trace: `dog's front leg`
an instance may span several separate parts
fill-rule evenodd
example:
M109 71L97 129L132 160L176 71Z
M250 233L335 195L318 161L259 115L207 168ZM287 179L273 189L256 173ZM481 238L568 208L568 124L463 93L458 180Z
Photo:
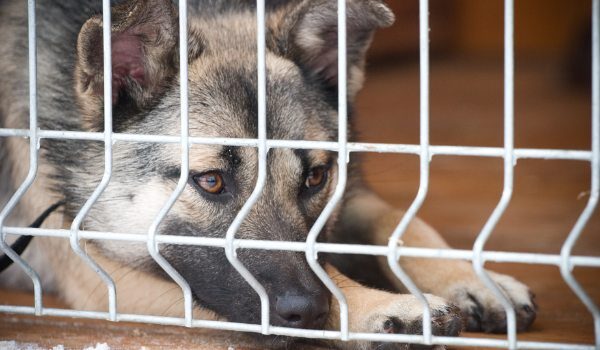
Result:
M326 269L329 275L344 294L348 303L349 315L349 328L351 332L374 333L422 334L422 320L423 306L415 297L409 294L396 294L369 288L362 285L342 274L331 265L327 265ZM461 324L458 309L441 298L431 295L426 295L431 308L432 320L432 330L434 335L456 336L460 332ZM394 344L390 343L383 347L377 342L355 341L344 342L336 340L335 347L342 349L408 349L407 344ZM340 330L339 305L334 298L328 319L327 328L333 330Z
M502 332L506 331L506 316L503 307L491 291L478 278L469 262L456 260L412 258L404 257L400 261L402 267L423 291L443 297L459 307L463 316L466 330L473 331ZM367 232L366 236L372 237L371 244L388 245L391 234L405 213L394 209L373 193L366 189L351 198L341 218L342 227L354 227ZM511 277L488 271L490 275L512 301L517 315L517 326L519 330L524 330L532 323L536 315L536 307L533 299L533 295L525 285ZM399 243L407 246L433 248L450 248L443 239L434 229L416 217L410 224ZM378 261L384 273L400 291L405 288L392 272L385 257L380 257Z

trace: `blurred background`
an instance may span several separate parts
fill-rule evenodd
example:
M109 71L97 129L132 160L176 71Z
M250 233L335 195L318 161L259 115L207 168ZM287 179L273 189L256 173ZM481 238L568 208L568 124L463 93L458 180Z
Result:
M591 146L591 1L515 0L515 147L524 148L565 149L589 150ZM430 140L432 145L455 145L503 147L503 20L504 2L497 0L431 0L430 5L431 48L430 77ZM419 144L419 127L418 0L388 1L396 16L395 26L380 31L375 37L368 61L366 85L358 98L357 118L353 120L360 142ZM557 254L589 198L590 182L590 162L522 159L516 164L514 191L510 204L486 246L490 250ZM498 202L503 187L503 162L502 158L436 156L432 158L430 184L427 198L418 215L438 229L455 248L469 249ZM529 285L537 295L540 312L531 332L523 333L523 339L593 343L592 316L564 283L556 266L489 263L489 268L514 275ZM419 185L419 161L417 156L394 154L352 154L353 159L362 158L364 173L371 187L389 201L400 208L407 208L413 201ZM596 209L574 251L578 255L600 255L600 210ZM600 300L600 269L576 268L575 275L598 304Z
M515 0L515 49L519 57L537 57L542 56L560 58L566 60L581 59L590 62L589 55L584 55L583 48L589 51L590 31L591 1L537 0ZM431 0L430 8L431 48L434 56L455 55L492 58L501 56L503 49L503 20L504 2L496 0L481 1L463 0ZM418 0L407 1L389 1L388 4L395 14L397 19L395 25L390 28L379 31L370 51L371 60L385 60L416 56L418 47Z
M591 3L587 1L568 2L557 0L522 0L515 3L515 147L527 148L570 149L590 150L591 145L591 60L590 29ZM430 85L430 138L433 145L457 145L503 147L503 1L444 0L430 2L431 42ZM364 90L358 95L358 111L355 123L359 141L374 142L419 144L418 0L389 2L397 17L393 27L379 31L374 40L367 65L367 78ZM520 160L516 170L516 199L521 192L528 193L539 187L540 193L529 199L549 203L552 192L563 192L568 188L576 189L572 197L576 202L575 215L585 203L589 190L589 163L576 161ZM437 156L432 163L432 171L469 171L452 181L447 181L450 172L442 180L450 185L446 196L456 199L462 192L474 190L477 199L492 190L495 205L502 183L502 160L493 158L451 157ZM368 163L365 170L374 186L378 187L384 181L393 181L396 186L386 188L385 195L396 195L396 187L404 188L402 181L418 180L418 157L387 154L374 157L386 158L378 172ZM544 220L558 215L569 206L562 199L555 215L543 215ZM453 201L452 211L469 206L468 201ZM591 254L599 245L587 245L581 253ZM404 157L413 162L395 164L394 159ZM436 182L434 177L430 194L436 195ZM488 210L479 206L467 210ZM458 188L464 180L465 189ZM371 155L363 154L368 161ZM413 201L410 194L407 203ZM536 210L532 204L528 210Z

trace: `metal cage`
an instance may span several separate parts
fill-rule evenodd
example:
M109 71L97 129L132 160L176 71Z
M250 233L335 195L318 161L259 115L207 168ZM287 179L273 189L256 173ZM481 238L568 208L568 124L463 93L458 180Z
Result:
M27 177L0 213L1 249L31 277L34 285L34 307L0 305L0 312L10 313L76 317L187 326L323 339L363 340L528 349L600 349L600 310L575 279L571 271L575 266L600 267L600 257L573 256L571 252L583 229L597 206L600 189L600 0L592 0L592 150L527 149L514 147L514 101L514 0L504 0L504 147L474 147L429 145L429 43L428 0L420 0L420 144L347 143L346 38L346 2L338 0L339 133L337 142L293 141L266 139L265 0L257 0L258 88L258 139L205 138L188 136L187 0L179 0L181 108L181 128L184 132L179 136L112 133L112 108L110 99L105 100L104 133L42 130L37 127L36 70L35 0L28 0L30 115L30 129L0 129L0 137L24 137L30 140L30 167ZM560 255L485 251L484 246L507 207L513 191L513 172L516 161L525 158L583 161L591 165L591 194L587 204L562 246ZM504 159L504 185L502 195L495 209L481 230L471 250L415 248L399 246L395 243L399 240L423 203L428 190L430 159L434 156L458 155L463 156L498 157ZM414 154L420 157L420 185L416 198L390 237L390 245L384 246L317 243L317 237L345 190L348 158L350 152L379 152ZM263 241L235 239L236 231L261 193L266 177L266 161L268 149L277 147L330 150L338 153L339 180L333 196L310 231L306 242ZM255 189L229 228L225 238L187 237L157 234L157 228L185 187L189 166L189 147L194 144L212 144L257 147L259 156L259 173ZM180 143L181 147L181 177L175 190L154 221L147 235L80 230L80 225L91 207L110 182L112 166L112 146L116 142ZM101 182L74 219L70 229L40 229L4 226L5 220L34 181L37 171L39 141L45 138L105 141L105 171ZM503 293L482 268L487 261L553 265L559 267L563 278L593 316L596 344L566 344L517 340L515 311ZM431 315L424 296L399 267L398 259L402 257L414 257L470 260L477 275L502 303L507 315L507 340L500 339L432 336ZM348 307L343 294L317 263L317 253L384 255L393 271L424 306L422 335L402 335L355 333L348 330ZM305 252L306 258L313 270L339 301L341 313L341 327L339 331L306 330L271 326L269 322L269 308L268 297L263 287L235 257L238 248ZM192 319L192 292L188 284L159 253L158 245L163 243L217 247L224 248L229 261L261 297L261 325ZM149 254L183 290L185 310L183 318L118 313L115 282L79 246L79 239L113 240L146 242ZM68 238L72 248L104 281L108 290L108 311L102 312L50 308L42 306L42 289L38 275L6 242L6 235L50 236ZM111 77L110 0L103 0L103 19L104 77ZM111 96L111 80L104 79L104 95Z

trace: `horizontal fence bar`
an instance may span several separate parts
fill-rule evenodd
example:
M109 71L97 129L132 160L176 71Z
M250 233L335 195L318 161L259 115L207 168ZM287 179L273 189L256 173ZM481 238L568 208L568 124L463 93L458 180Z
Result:
M506 340L498 339L463 337L450 337L432 336L431 343L441 345L505 348L509 345ZM222 330L261 333L261 326L257 324L250 324L221 321L201 320L194 319L192 323L192 327ZM271 334L275 335L324 339L340 339L340 331L314 330L308 330L271 326L269 329ZM348 332L349 340L422 343L423 338L421 335L362 333ZM148 315L118 313L117 321L128 322L137 322L166 325L179 326L185 325L185 318ZM42 315L57 317L72 317L92 319L107 319L109 315L105 312L63 309L57 308L42 308ZM581 350L593 350L595 346L580 344L558 343L527 341L518 341L516 346L520 349L543 349L552 350L556 349ZM18 314L33 315L35 311L34 307L22 306L10 306L0 305L0 312Z
M584 150L546 149L514 148L514 155L515 159L535 159L592 161L592 152ZM441 145L433 145L428 147L430 155L495 157L504 157L504 148L500 147L457 146ZM420 145L410 144L388 144L382 143L348 142L347 147L348 152L400 153L420 155ZM268 139L267 144L268 148L320 149L334 151L338 151L338 142L294 140L276 140ZM91 132L67 131L38 130L38 138L47 139L103 141L103 133ZM114 133L112 137L114 141L129 142L168 143L181 143L180 136L137 134ZM189 136L189 144L223 145L253 147L258 147L258 139L207 137L195 137ZM29 129L12 129L0 128L0 137L29 137Z
M483 260L491 262L555 265L561 265L561 256L557 254L527 253L491 251L484 251L482 254ZM444 249L409 247L399 246L398 251L399 257L405 257L445 259L472 260L473 254L472 250L452 249ZM340 254L376 255L385 256L389 253L388 246L330 243L315 243L316 252ZM235 239L234 248L247 249L278 250L304 252L307 246L306 242ZM162 244L191 245L224 248L226 244L225 238L178 236L173 235L156 235L156 242ZM148 239L145 234L121 233L97 231L82 231L78 232L81 239L89 239L125 241L145 243ZM22 227L4 227L4 233L15 235L25 235L67 238L70 231L63 229L49 229ZM573 266L600 268L600 257L588 256L572 256L568 259Z

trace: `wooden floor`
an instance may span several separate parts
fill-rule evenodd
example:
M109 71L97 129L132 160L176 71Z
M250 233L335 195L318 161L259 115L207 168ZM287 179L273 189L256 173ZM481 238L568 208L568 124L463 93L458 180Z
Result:
M557 253L589 197L590 164L574 161L519 160L515 170L514 194L509 207L485 249L518 252ZM502 146L502 63L456 59L433 61L431 67L431 144L439 145ZM265 345L238 334L191 331L184 328L126 324L81 320L42 318L0 315L0 339L44 347L63 345L68 348L101 347L104 342L112 349L128 348L235 349L262 349ZM590 112L589 93L564 85L560 71L554 62L518 60L516 75L515 143L517 147L537 148L590 149ZM419 215L440 230L455 248L469 248L499 200L502 189L502 159L436 156L431 163L431 181L427 199ZM371 66L365 90L359 98L356 124L362 141L394 143L418 143L419 84L417 64L405 63L393 66ZM491 269L513 275L528 284L537 296L539 315L531 330L519 335L519 339L593 344L594 335L591 316L561 279L558 268L554 266L507 264L488 264ZM366 177L373 188L397 207L407 207L416 195L419 179L417 156L368 154L363 156ZM600 255L600 215L597 209L574 250L577 255ZM598 304L600 301L600 269L576 268L575 275ZM31 296L5 291L0 294L0 302L31 304ZM50 304L60 303L49 297L44 300ZM0 346L10 348L14 343L4 342Z

